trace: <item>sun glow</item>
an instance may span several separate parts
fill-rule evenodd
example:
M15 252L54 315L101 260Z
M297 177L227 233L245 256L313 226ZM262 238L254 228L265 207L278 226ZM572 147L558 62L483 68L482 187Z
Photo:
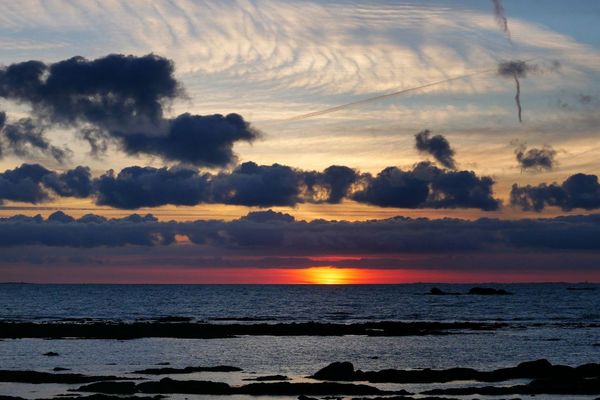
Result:
M316 284L348 284L355 283L358 277L355 274L353 269L341 268L337 268L325 266L318 267L313 267L304 271L305 278L307 283Z

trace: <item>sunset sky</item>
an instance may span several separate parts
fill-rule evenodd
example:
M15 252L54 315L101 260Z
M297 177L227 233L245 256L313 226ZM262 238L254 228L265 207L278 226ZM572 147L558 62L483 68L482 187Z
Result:
M501 1L468 0L444 1L98 1L25 1L3 3L0 26L0 281L111 283L352 283L562 281L600 281L600 186L596 175L600 166L600 2L595 0Z

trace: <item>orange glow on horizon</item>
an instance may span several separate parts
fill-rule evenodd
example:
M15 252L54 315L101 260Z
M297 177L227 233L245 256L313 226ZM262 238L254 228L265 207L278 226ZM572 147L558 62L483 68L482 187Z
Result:
M324 266L322 267L314 267L299 271L301 275L304 275L304 279L310 284L343 284L360 283L360 277L363 271L350 268L337 268Z
M0 276L7 282L54 283L95 283L118 284L313 284L332 285L355 284L394 284L417 283L473 283L566 282L600 282L600 272L580 271L532 271L520 273L504 273L496 271L451 271L437 270L391 269L338 268L327 266L321 266L302 269L298 268L175 268L130 266L109 267L105 266L83 270L79 267L56 267L50 276L46 267L37 265L19 266L0 267Z

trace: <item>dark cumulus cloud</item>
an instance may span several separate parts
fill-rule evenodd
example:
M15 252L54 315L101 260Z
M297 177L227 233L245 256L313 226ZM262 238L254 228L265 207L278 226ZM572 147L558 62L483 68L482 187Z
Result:
M361 178L361 174L356 170L346 166L333 165L327 168L322 172L304 172L303 177L304 185L306 190L314 202L319 202L333 204L339 203L348 195L352 188Z
M384 207L413 208L478 208L484 210L497 210L501 202L493 197L492 187L495 181L488 177L478 177L473 171L452 171L439 168L428 162L418 163L412 170L404 171L395 167L388 167L374 177L345 166L331 166L322 171L306 171L279 164L259 165L253 162L246 162L229 171L212 174L185 167L159 168L134 166L126 168L117 173L111 170L95 179L90 178L88 169L81 167L59 174L51 172L40 166L50 176L44 180L44 188L50 189L58 195L94 198L97 204L124 209L170 205L224 204L263 208L277 206L293 207L302 203L324 203L335 204L348 200ZM67 188L77 187L79 182L89 184L84 191L70 193ZM40 200L23 198L22 202L37 202ZM56 176L60 177L59 182L68 182L61 186L56 183Z
M456 169L456 163L454 159L455 152L451 147L447 139L441 135L436 135L432 136L430 130L423 130L415 135L415 144L416 148L419 152L432 155L435 159L438 162L443 166L450 169Z
M351 197L356 201L383 207L418 208L476 208L488 211L498 210L502 203L493 197L493 188L494 180L489 177L478 177L473 171L451 171L438 168L427 162L420 162L412 170L404 171L396 167L388 167L374 177L368 177L364 188L354 193Z
M159 206L168 204L177 205L193 205L207 203L263 207L280 206L288 206L292 207L304 202L319 202L338 203L346 196L350 187L358 178L358 173L348 167L336 166L329 167L322 172L310 171L303 171L279 164L267 165L259 165L253 162L244 162L231 171L215 174L201 173L196 170L187 168L175 168L129 167L116 174L112 170L95 180L95 188L97 192L97 204L127 209Z
M177 161L195 165L214 166L225 166L236 160L232 147L233 143L240 141L252 141L259 136L259 132L254 128L238 114L229 114L225 116L218 114L205 116L193 115L186 113L167 121L168 127L166 135L148 135L144 133L114 133L120 139L123 149L131 155L144 154L158 155L166 160Z
M31 203L35 204L50 200L53 194L63 197L70 197L85 198L92 195L92 182L90 170L88 168L80 166L62 173L51 171L37 164L24 164L16 168L0 173L0 203L5 200Z
M184 92L174 76L174 66L172 61L152 54L140 57L129 55L112 54L92 61L82 57L75 57L51 64L35 61L12 64L0 69L0 97L31 106L32 115L43 124L73 127L79 130L81 137L89 142L92 154L99 154L107 149L108 143L113 142L129 154L157 156L165 160L191 164L198 166L225 166L234 162L233 145L239 141L253 141L260 133L238 114L208 116L185 114L172 118L165 117L165 109Z
M594 210L600 208L600 186L597 175L579 173L570 176L561 184L556 183L548 184L541 184L536 186L530 185L523 186L513 185L511 192L511 204L524 210L542 211L546 207L558 207L565 211L576 209Z
M523 171L532 171L537 172L546 170L549 171L555 168L557 162L556 162L555 157L557 152L550 146L544 146L540 148L531 148L527 149L526 143L519 143L515 151L516 160Z
M134 166L125 168L116 174L112 170L96 179L94 185L97 195L96 203L122 209L132 209L144 207L154 207L168 204L189 206L206 202L207 198L208 182L207 177L190 169L140 167Z
M180 93L180 87L174 77L174 65L170 60L154 55L148 55L140 57L114 54L90 61L82 57L76 57L50 64L39 61L29 61L12 64L0 70L0 97L31 105L35 114L52 122L71 124L82 122L104 127L123 127L133 123L136 127L140 122L159 122L163 117L163 107L165 103L177 97Z
M424 218L415 219L402 217L360 222L315 220L310 222L295 220L291 215L270 211L254 212L233 221L201 220L186 222L159 222L151 215L142 216L135 214L126 218L112 219L89 215L76 219L61 212L54 213L49 218L18 216L0 219L0 247L8 247L34 245L87 248L105 246L166 246L174 244L176 235L184 235L194 244L201 245L206 254L225 254L279 256L284 255L353 254L442 253L479 252L492 249L499 250L600 250L600 215L560 217L547 219L502 220L486 218L477 220L449 219L432 220Z
M50 143L46 136L43 128L36 125L31 118L23 118L11 123L7 123L6 113L1 113L0 118L0 157L8 154L23 158L27 157L46 156L51 158L62 164L68 159L71 153L68 149L55 146Z
M287 166L276 164L269 166L258 165L253 162L247 162L238 166L230 173L222 173L214 177L212 184L212 200L217 203L237 205L266 207L275 206L293 206L301 202L301 173L297 170Z

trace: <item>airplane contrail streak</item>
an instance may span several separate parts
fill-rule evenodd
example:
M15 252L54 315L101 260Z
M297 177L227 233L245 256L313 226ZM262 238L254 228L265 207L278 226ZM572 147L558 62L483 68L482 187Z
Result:
M479 75L495 71L495 69L487 69L485 70L477 71L472 73L433 82L419 86L401 90L386 94L368 98L361 100L333 107L322 110L300 115L286 119L289 121L300 120L332 113L359 105L378 101L384 99L402 95L408 93L434 86Z

